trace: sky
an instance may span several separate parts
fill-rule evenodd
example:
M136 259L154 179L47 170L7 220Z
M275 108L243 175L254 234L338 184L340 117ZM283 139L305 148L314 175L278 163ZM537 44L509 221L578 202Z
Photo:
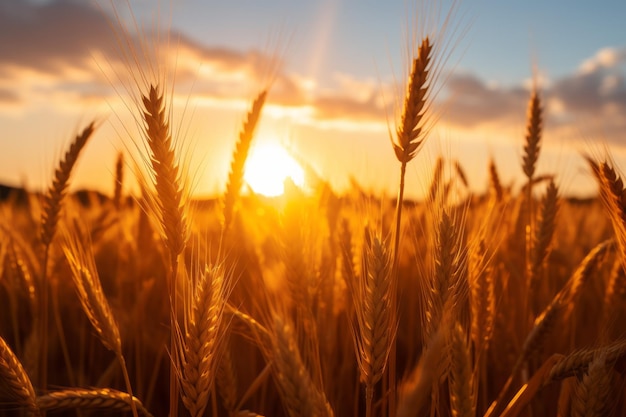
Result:
M306 1L268 0L204 1L200 0L5 0L0 3L0 183L36 188L48 185L57 162L76 133L95 118L99 126L80 159L72 183L73 188L93 188L109 194L113 187L115 158L123 150L129 169L143 164L138 102L141 73L160 81L170 98L173 135L196 195L215 195L223 190L238 130L255 95L269 87L269 96L253 146L279 142L330 182L339 193L355 181L366 190L395 195L400 171L389 141L398 120L413 39L432 34L438 47L438 82L433 89L433 125L419 154L407 167L407 196L420 197L428 187L430 173L439 154L451 165L458 160L475 191L486 190L489 159L493 158L505 185L522 186L521 162L526 109L533 80L538 82L545 109L545 125L538 174L554 174L563 194L586 195L596 189L581 154L604 155L608 148L618 166L626 168L626 32L623 27L626 1L502 0L423 1L325 0ZM451 7L453 11L447 25L442 25Z

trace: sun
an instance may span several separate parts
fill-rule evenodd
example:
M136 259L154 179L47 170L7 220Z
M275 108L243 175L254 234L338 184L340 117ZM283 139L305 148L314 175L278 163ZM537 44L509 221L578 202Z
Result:
M304 185L304 170L289 154L284 148L276 144L262 144L252 149L246 162L244 176L245 182L251 187L254 192L265 196L272 197L278 196L284 194L284 184L286 179L289 178L297 185L301 187Z

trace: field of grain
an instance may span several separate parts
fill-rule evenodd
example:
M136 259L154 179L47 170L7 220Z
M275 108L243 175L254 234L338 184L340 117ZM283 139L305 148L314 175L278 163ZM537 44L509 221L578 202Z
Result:
M113 172L114 194L68 193L73 170L99 123L83 125L59 162L44 193L10 192L0 203L0 415L114 415L267 417L332 416L344 417L473 416L619 416L626 413L624 376L626 300L626 195L622 179L609 154L587 156L588 175L597 180L598 197L582 201L564 197L553 174L535 171L541 157L544 110L541 88L536 84L529 93L526 134L518 169L525 182L521 188L500 182L497 159L484 168L490 179L488 192L478 194L468 186L462 162L441 157L431 169L429 192L421 202L404 199L405 170L425 144L438 117L432 114L433 87L440 68L442 38L428 34L417 40L406 73L408 78L388 150L397 157L398 199L368 194L355 182L351 190L338 195L324 178L308 168L306 190L288 181L283 195L270 198L252 192L244 181L245 162L272 85L262 86L250 105L234 147L225 193L215 200L196 200L190 194L190 173L180 152L182 140L170 126L170 104L164 80L145 72L131 87L140 134L132 145L145 152L137 162L122 151ZM128 185L135 175L141 192L130 194ZM129 168L142 164L146 175Z

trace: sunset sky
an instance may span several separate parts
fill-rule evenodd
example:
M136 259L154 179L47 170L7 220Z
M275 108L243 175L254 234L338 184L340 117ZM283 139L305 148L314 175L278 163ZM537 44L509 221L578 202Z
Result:
M253 97L274 78L255 143L280 142L307 163L341 192L352 177L365 188L394 195L398 178L398 165L389 142L389 128L394 129L407 62L407 35L421 19L414 15L425 8L412 1L336 0L297 1L279 0L162 0L96 1L66 0L5 0L0 3L0 182L34 188L48 183L57 162L74 134L95 117L100 125L78 164L72 188L92 187L108 193L112 189L115 158L118 149L133 154L142 145L134 118L139 117L132 98L138 93L129 76L134 64L124 57L127 46L141 39L149 52L158 50L160 74L167 74L167 88L174 100L173 117L174 131L190 170L195 193L210 196L223 188L237 132ZM601 154L608 145L619 166L626 168L626 31L624 25L626 2L620 0L592 2L561 0L539 1L464 0L458 4L452 26L444 38L452 47L441 79L446 81L437 97L443 109L422 153L408 166L407 195L419 197L428 186L428 176L439 153L451 161L459 159L476 191L486 190L488 159L493 155L504 183L521 185L520 166L528 92L536 66L546 108L544 142L538 173L555 173L564 193L588 193L595 188L580 153ZM111 12L114 8L130 35L119 43L120 23ZM145 33L136 35L129 7ZM445 15L449 2L438 5Z

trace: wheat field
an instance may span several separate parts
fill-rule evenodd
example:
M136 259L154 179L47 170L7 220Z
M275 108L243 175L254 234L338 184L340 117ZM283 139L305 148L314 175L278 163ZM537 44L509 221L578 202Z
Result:
M488 192L478 193L468 184L462 163L442 155L423 181L431 184L423 201L404 199L405 173L439 119L433 113L434 83L441 70L441 39L435 31L418 39L407 68L402 107L393 123L389 152L397 158L398 198L391 199L366 192L357 184L339 195L324 178L308 169L308 190L287 182L284 194L274 199L253 193L244 182L245 163L267 100L271 100L271 82L259 88L236 138L224 194L212 200L196 200L190 193L190 169L181 153L181 141L170 122L171 105L166 78L146 72L131 85L136 120L141 133L135 140L146 153L137 161L146 172L130 170L129 156L121 151L112 172L113 195L68 192L81 153L99 127L97 122L85 124L56 165L48 188L41 193L14 191L0 202L0 415L117 415L267 417L332 416L344 417L473 416L620 416L626 413L624 376L626 300L626 189L610 153L586 155L589 176L597 180L597 198L577 201L562 194L555 174L537 171L545 112L540 85L530 90L519 172L525 181L521 189L500 182L497 159L484 168L489 175ZM128 185L134 175L141 191L131 194Z

